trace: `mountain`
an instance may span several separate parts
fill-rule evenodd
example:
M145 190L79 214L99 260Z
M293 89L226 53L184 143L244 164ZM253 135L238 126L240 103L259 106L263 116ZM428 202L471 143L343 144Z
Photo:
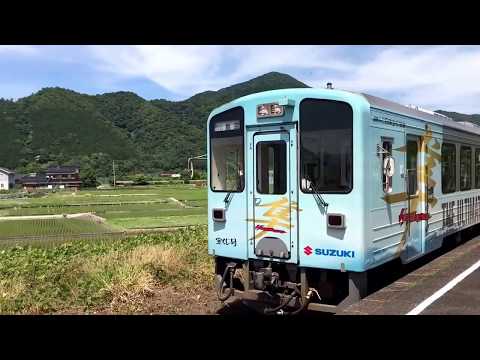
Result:
M15 101L0 99L0 126L2 138L0 142L0 166L15 169L19 172L37 172L51 164L78 164L83 169L93 170L98 177L107 177L111 175L112 159L118 164L117 171L120 175L128 173L153 173L163 170L180 170L185 168L188 157L206 153L206 121L211 110L238 97L265 90L308 87L307 85L286 74L271 72L253 79L218 90L199 93L184 101L153 100L148 101L131 92L124 91L91 96L60 88L45 88L30 96ZM480 115L468 115L438 110L457 121L470 121L480 125Z
M284 88L307 87L307 85L286 74L271 72L248 81L215 91L208 91L197 94L184 101L152 100L148 101L131 92L118 92L92 96L61 88L45 88L30 96L15 101L0 99L0 128L3 136L0 145L0 166L13 168L20 172L36 172L53 163L69 164L78 164L83 168L92 168L100 178L110 176L112 159L117 161L119 174L130 172L156 172L161 170L184 169L189 156L206 153L206 121L211 110L238 97L261 91Z
M468 115L455 112L449 112L441 110L437 110L438 113L442 114L451 118L455 121L460 122L458 121L465 122L463 121L471 122L475 124L480 126L480 114L476 114Z

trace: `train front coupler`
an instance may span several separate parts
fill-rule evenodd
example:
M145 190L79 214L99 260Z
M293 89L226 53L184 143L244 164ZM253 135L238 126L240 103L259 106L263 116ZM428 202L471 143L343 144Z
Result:
M234 262L230 262L226 264L226 266L222 278L218 280L217 289L217 296L219 300L223 302L230 298L234 293L233 280L235 271L237 264ZM228 288L227 292L225 294L223 290L224 288L224 284L227 284ZM229 284L226 283L228 277L229 279Z
M259 290L269 294L272 298L276 295L282 294L280 298L280 305L273 307L268 307L264 309L264 314L291 315L299 314L307 309L313 295L316 295L320 300L320 296L317 290L313 288L302 289L302 284L289 281L281 281L278 273L273 271L270 264L269 266L250 272L255 290ZM285 310L289 307L294 307L299 304L295 310L287 311Z
M267 290L274 291L280 289L280 278L278 273L272 270L271 266L267 266L269 267L260 268L259 271L252 271L251 274L253 282L253 285L256 290L260 290L264 291Z

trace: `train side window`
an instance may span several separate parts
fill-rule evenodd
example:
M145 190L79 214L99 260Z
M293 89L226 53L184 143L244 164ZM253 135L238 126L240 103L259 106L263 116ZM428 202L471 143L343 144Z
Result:
M444 194L451 193L456 191L456 160L457 156L456 149L456 145L449 143L442 143L441 156L442 187L442 191Z
M475 188L479 189L480 187L480 148L476 148L475 151Z
M415 195L418 189L417 168L417 163L418 145L417 140L407 140L407 165L406 163L407 169L407 191L408 195Z
M467 146L461 146L460 153L460 191L470 190L472 183L471 184L472 176L472 151L471 147Z
M392 192L393 188L393 178L394 177L385 175L383 165L386 157L392 155L392 141L390 138L389 140L383 139L382 142L382 149L383 147L382 155L381 170L382 176L383 192L388 193Z

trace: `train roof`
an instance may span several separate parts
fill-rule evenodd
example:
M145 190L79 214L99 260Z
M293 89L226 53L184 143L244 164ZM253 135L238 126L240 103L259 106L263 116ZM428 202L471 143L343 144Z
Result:
M369 103L371 107L381 109L392 112L401 114L434 123L442 126L480 135L480 126L470 122L456 122L451 118L436 112L431 111L419 108L420 107L411 107L378 97L363 93L357 93L364 97Z
M219 107L214 112L225 110L227 108L242 102L264 97L296 95L320 95L329 93L338 97L345 97L352 96L361 97L368 102L371 107L414 118L437 124L437 125L475 134L480 135L480 126L469 122L457 122L450 118L442 114L417 107L409 106L398 103L382 98L364 93L350 91L338 89L308 88L290 88L288 89L282 89L260 92L244 96L236 99L229 103Z

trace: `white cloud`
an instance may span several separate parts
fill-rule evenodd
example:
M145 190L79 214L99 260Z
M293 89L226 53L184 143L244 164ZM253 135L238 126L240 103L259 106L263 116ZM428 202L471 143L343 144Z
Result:
M35 46L23 45L0 45L0 54L9 54L30 55L34 55L38 54L38 50Z
M133 78L146 78L176 94L189 96L201 91L218 89L272 71L284 71L313 86L323 87L328 79L338 88L367 92L401 102L438 109L457 109L461 111L480 112L480 108L475 102L480 91L480 46L368 46L247 46L240 46L92 46L90 49L98 69L120 79Z
M339 47L329 46L245 46L241 47L237 47L235 52L239 61L238 67L235 71L235 76L239 78L256 74L262 74L270 71L281 70L288 68L294 68L298 70L305 69L312 71L324 70L337 71L348 71L353 68L353 64L342 59L339 53Z
M408 47L397 46L386 48L379 52L373 60L360 64L350 72L336 78L335 82L337 87L351 90L367 92L374 94L389 94L399 101L406 104L414 104L435 109L445 109L469 112L480 112L480 106L476 104L480 98L480 47L440 46L414 46ZM312 81L312 85L320 85L321 81Z
M117 89L125 85L125 80L147 79L165 88L178 97L189 97L204 90L217 90L271 71L285 72L312 86L323 87L327 81L332 81L336 88L365 92L384 97L406 104L415 104L426 108L454 110L461 112L480 113L480 60L480 46L266 46L262 45L224 46L22 46L2 45L0 49L0 56L23 56L55 62L72 63L91 68L96 75L94 79L98 88Z
M213 74L217 69L222 57L220 47L210 46L90 46L94 58L98 61L98 69L115 74L121 78L141 77L146 78L174 92L187 93L192 90L206 89L215 80Z
M344 71L351 69L351 64L334 56L336 52L336 47L300 46L92 46L90 48L100 70L109 72L122 78L141 77L149 79L173 92L189 96L199 91L212 90L232 85L236 82L248 80L252 77L275 70L280 71L288 68L318 70L318 69Z

